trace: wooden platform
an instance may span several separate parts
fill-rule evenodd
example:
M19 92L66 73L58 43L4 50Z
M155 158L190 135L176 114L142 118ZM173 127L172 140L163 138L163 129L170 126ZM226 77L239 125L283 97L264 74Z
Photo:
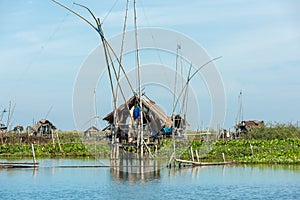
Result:
M226 165L235 164L237 163L233 161L227 162L199 162L187 160L177 159L174 160L177 162L179 162L179 164L187 164L195 166L207 166L222 165Z
M31 162L0 162L0 168L34 168L38 167L39 163L35 162L37 163Z

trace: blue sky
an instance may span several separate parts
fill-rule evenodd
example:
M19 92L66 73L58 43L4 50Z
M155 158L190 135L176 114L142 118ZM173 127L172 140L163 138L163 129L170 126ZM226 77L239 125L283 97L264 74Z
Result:
M224 127L230 129L234 125L238 107L238 93L243 90L243 98L244 118L263 120L267 122L297 122L300 118L300 78L300 3L296 1L238 1L234 0L214 1L182 1L176 0L154 1L139 0L137 4L138 8L138 21L140 27L159 27L175 30L188 36L200 44L212 58L222 56L216 63L223 80L227 101L227 109ZM54 122L58 128L71 130L75 128L72 111L72 93L75 80L82 64L88 56L100 43L98 35L88 26L77 17L58 6L49 0L20 0L14 1L0 0L0 70L1 74L0 83L1 88L0 109L8 108L9 101L16 105L12 125L31 125L33 120L37 120L46 116L49 110L48 118ZM85 0L76 2L81 3L91 8L97 16L104 20L103 25L107 39L121 33L124 16L125 0L111 1L99 1ZM80 8L73 5L71 1L61 0L61 2L88 17L86 12ZM210 116L209 110L204 109L202 114L204 123L208 123L209 119L204 116ZM131 22L128 28L132 28Z

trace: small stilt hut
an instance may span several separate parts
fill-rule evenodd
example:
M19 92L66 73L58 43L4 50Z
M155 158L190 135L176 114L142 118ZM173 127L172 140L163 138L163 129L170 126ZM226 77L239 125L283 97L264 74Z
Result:
M84 138L89 138L93 136L93 134L95 134L99 132L100 130L94 126L91 126L91 127L84 131Z
M154 137L158 135L165 128L171 128L173 124L171 117L168 116L154 101L144 95L141 100L137 97L133 96L125 103L121 105L117 108L114 117L114 111L106 115L103 119L109 123L108 128L116 128L117 138L124 139L130 142L137 139L137 132L138 126L141 121L143 122L143 131L145 132L144 136L145 138ZM136 107L140 107L140 103L142 100L142 108L140 108L142 112L143 120L140 120L140 116L135 116L134 111Z
M56 130L56 128L53 124L53 123L46 119L40 119L32 128L32 130L34 135L43 137L48 138L52 138L55 130Z

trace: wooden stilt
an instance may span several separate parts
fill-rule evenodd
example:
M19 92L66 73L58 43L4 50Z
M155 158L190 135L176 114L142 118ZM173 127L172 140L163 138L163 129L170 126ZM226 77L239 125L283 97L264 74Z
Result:
M167 167L171 168L171 164L174 154L174 152L173 152L170 157L168 162Z
M50 133L51 131L51 135L53 146L54 147L55 146L54 135L53 134L53 130L51 129ZM43 133L42 134L43 136Z
M143 139L143 142L145 146L148 151L151 158L154 159L154 157L151 152L150 148L148 146Z
M250 143L251 154L253 157L253 147Z
M200 162L198 152L199 151L195 150L197 161L198 162Z
M56 135L59 147L61 153L63 153L63 151L61 147L59 137L57 132L56 131Z
M223 152L222 154L223 162L225 163L226 162L225 158L225 154Z
M0 134L1 138L0 136L1 140L1 144L3 145L4 144L3 137L3 133L1 132Z
M33 157L34 166L35 166L37 162L36 161L35 153L34 146L35 145L31 144Z
M192 162L194 162L194 156L192 147L191 145L190 150Z
M110 159L113 160L114 158L114 145L112 142L110 145L111 152L110 153Z
M115 159L119 159L119 143L117 142L116 146L115 144L116 151L116 155Z

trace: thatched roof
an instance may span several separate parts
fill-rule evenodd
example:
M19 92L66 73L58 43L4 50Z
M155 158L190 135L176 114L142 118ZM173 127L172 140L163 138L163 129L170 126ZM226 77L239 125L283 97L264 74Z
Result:
M24 130L23 126L19 125L18 125L14 127L13 130L14 131L19 131L17 130L22 131Z
M6 130L7 128L5 125L5 124L0 123L0 130Z
M147 119L147 122L152 123L152 125L156 126L158 130L165 126L170 128L171 127L173 123L171 118L153 101L147 97L143 96L142 99L143 108L142 106L143 113L143 117ZM130 118L130 111L134 106L140 102L139 98L135 96L133 96L125 103L119 106L116 111L116 116L118 120L118 123L123 124L125 124L128 118ZM114 122L114 113L112 110L112 112L106 115L103 119L103 120L107 121L111 124L115 123Z
M86 133L93 132L97 132L100 130L94 126L93 126L89 128L85 131L83 132Z
M255 128L264 127L264 121L254 120L244 120L246 121L242 121L238 124L237 124L235 128L241 129L241 130L245 131L249 131Z
M185 128L191 125L187 122L188 121L180 116L182 115L176 114L172 116L172 120L174 120L174 127L177 128Z
M41 128L39 127L48 126L53 130L56 130L56 128L53 124L53 123L46 119L42 119L38 121L32 128L34 131L37 131Z

